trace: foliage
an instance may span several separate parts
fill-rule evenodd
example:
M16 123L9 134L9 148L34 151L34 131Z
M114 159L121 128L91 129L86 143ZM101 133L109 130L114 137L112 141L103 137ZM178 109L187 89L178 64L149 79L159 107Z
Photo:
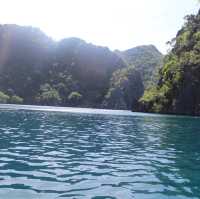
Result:
M68 100L72 101L71 100L73 101L74 100L79 100L83 97L82 96L80 93L76 92L71 92L69 96L68 95Z
M123 103L123 107L128 108L132 107L132 104L136 101L143 91L143 80L147 86L153 81L155 68L161 64L162 56L154 46L145 46L134 48L124 52L116 53L111 51L107 48L93 45L77 38L70 38L55 42L38 29L30 27L26 27L15 25L0 25L0 55L5 55L5 51L7 56L0 56L1 67L0 70L0 90L12 98L4 100L4 102L49 105L95 107L100 108L105 101L107 108L119 108ZM111 103L115 97L115 106ZM190 55L192 59L196 55ZM134 63L136 70L132 68ZM200 37L197 33L196 38ZM197 44L196 48L200 48Z
M9 102L12 104L23 104L23 98L20 97L16 95L14 95L10 97Z
M0 103L8 103L8 102L10 98L9 96L0 91Z
M79 104L81 102L82 96L79 92L74 91L70 93L68 97L69 102L73 105L74 105L74 106Z
M107 107L116 109L132 109L134 103L136 103L139 98L143 93L143 89L144 91L143 85L140 74L132 65L128 67L121 69L119 69L113 73L113 74L110 81L110 86L105 98L103 105L107 108Z
M31 104L54 105L62 105L64 106L71 105L71 101L67 97L74 91L84 94L84 99L82 96L81 106L88 106L95 107L100 106L107 91L109 84L109 80L113 72L120 68L126 67L126 65L121 58L107 48L89 44L82 40L77 38L72 38L64 39L58 42L53 41L37 28L19 26L17 25L0 25L0 54L3 56L5 52L7 53L3 60L1 60L0 85L0 89L11 96L15 95L23 98L23 103ZM47 84L51 87L42 88L42 87ZM7 50L5 51L5 45Z
M147 45L145 46L140 46L127 50L123 52L117 52L125 61L128 65L135 66L136 70L140 72L145 88L147 88L157 83L158 79L158 74L159 70L162 66L163 55L157 50L155 46L151 45Z
M59 105L61 101L61 99L57 90L53 88L48 84L45 84L41 86L40 90L40 94L38 95L36 99L39 102L37 103L48 105Z
M190 15L185 17L186 21L182 28L177 34L176 38L173 39L171 43L172 45L172 49L164 59L164 65L160 72L158 85L149 90L145 91L144 95L140 100L140 109L144 111L157 112L176 113L185 114L200 115L199 103L200 105L200 96L199 92L200 86L200 12L196 15Z

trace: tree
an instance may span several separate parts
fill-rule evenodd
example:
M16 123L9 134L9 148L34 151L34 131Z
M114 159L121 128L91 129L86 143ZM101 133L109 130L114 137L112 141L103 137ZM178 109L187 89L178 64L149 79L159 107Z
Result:
M110 86L108 91L105 97L105 99L103 103L103 107L107 108L120 109L129 109L129 110L133 108L133 106L142 95L144 91L144 88L140 73L136 70L134 66L130 66L125 68L116 70L113 74L110 81Z
M82 95L78 92L74 91L70 93L68 97L69 102L73 105L76 105L81 101L82 97Z
M42 85L40 89L40 94L36 97L36 101L40 104L45 105L59 105L61 101L60 95L59 94L57 90L53 88L48 84L44 84L46 85Z
M160 71L159 77L160 76L158 84L153 88L149 90L145 91L144 95L139 101L139 111L151 112L170 113L194 115L200 115L200 95L199 91L200 87L200 28L200 10L197 15L189 15L185 17L185 22L182 28L178 32L176 36L173 40L172 50L165 56L164 61L164 65Z
M23 98L20 97L16 95L12 95L14 96L11 96L9 102L12 104L22 104L23 102Z
M0 91L0 103L4 103L2 104L7 103L8 103L8 102L10 98L9 96Z

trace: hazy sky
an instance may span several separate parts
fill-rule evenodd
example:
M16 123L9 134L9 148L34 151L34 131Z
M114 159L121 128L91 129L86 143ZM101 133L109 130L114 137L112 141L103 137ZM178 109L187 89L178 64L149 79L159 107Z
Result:
M99 45L107 46L112 49L118 49L122 50L131 48L137 45L150 44L156 45L161 52L166 52L167 47L165 43L173 38L184 22L183 17L187 14L197 13L199 5L196 0L0 0L0 24L11 23L22 25L29 25L38 27L54 39L58 40L67 37L79 37L89 42Z

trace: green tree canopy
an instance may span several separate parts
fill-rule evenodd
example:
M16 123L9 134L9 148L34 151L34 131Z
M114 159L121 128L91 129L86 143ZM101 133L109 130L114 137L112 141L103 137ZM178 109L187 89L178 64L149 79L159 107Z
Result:
M22 104L23 102L23 98L20 97L16 95L12 95L14 96L11 96L9 102L12 104Z
M9 96L0 91L0 103L8 103L8 102L10 98Z
M48 84L43 84L45 85L42 85L40 89L40 93L36 98L36 99L38 102L38 103L46 105L59 105L61 101L60 95L59 94L57 90L53 88Z

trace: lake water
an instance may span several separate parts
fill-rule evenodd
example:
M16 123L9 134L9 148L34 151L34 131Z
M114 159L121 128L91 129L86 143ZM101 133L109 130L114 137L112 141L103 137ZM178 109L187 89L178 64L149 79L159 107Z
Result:
M109 111L103 110L45 107L30 106L0 105L0 199L111 199L183 199L200 198L200 118L175 116L164 116L148 114L134 113L126 111Z

